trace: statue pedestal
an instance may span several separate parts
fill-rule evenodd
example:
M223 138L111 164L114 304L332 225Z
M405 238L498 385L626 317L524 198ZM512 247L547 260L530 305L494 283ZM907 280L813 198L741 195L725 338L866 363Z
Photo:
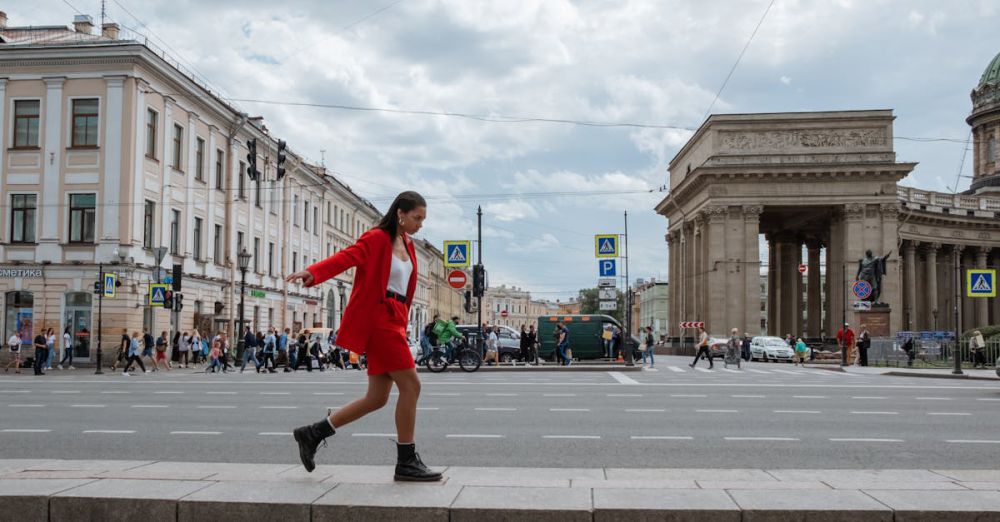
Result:
M872 337L888 337L891 335L890 326L890 314L891 310L889 306L884 305L882 306L873 306L870 310L857 312L857 316L859 321L858 328L862 324L866 325L869 332Z

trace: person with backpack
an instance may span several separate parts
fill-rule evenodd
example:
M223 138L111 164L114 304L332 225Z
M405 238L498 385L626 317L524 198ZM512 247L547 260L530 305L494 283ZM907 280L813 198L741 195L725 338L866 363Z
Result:
M153 371L157 371L160 360L163 361L165 369L169 371L171 369L168 363L168 358L167 354L168 348L168 335L167 331L163 331L160 337L157 338L155 342L155 357L153 365Z
M244 372L246 365L249 360L253 360L257 373L260 373L260 364L256 356L257 339L250 327L245 327L244 344L244 351L242 357L242 363L240 367L240 373Z
M137 364L143 373L150 373L150 370L146 369L140 356L140 339L138 331L134 331L132 336L129 341L129 346L126 359L123 365L122 376L131 376L129 372L133 364Z
M262 366L268 373L276 373L276 368L274 354L275 354L277 339L274 328L270 327L267 334L264 338L264 342L262 360ZM268 368L267 362L270 361L272 367Z
M795 356L793 360L793 365L797 366L800 365L804 366L806 358L806 353L808 349L806 344L802 338L798 338L794 347L794 352Z
M456 323L459 319L456 315L447 321L440 318L437 319L432 330L436 341L436 346L441 346L445 347L445 354L447 361L452 359L454 348L454 342L463 337L461 333L457 328Z
M642 360L644 366L648 355L650 363L648 367L653 368L655 363L654 360L654 339L652 331L652 327L645 327L645 337L644 342L645 348L642 352Z
M437 336L434 332L434 328L437 322L440 318L440 314L435 314L431 322L428 323L423 329L420 341L421 351L421 355L418 359L415 364L420 365L430 354L434 346L438 346L438 341Z

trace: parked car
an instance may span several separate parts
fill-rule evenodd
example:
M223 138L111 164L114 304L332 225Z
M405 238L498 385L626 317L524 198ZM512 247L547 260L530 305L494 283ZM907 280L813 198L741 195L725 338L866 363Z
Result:
M724 359L725 355L725 351L728 343L728 339L721 336L709 336L709 349L710 355L713 360L717 358Z
M559 321L564 321L569 331L569 343L574 359L599 359L604 357L603 333L605 324L610 324L622 329L620 323L611 316L594 314L595 315L577 314L571 315L542 316L537 319L539 346L538 354L540 358L547 360L555 360L556 341L553 334ZM638 351L639 339L634 336L630 336L625 339L624 349L632 349L633 359L641 359L641 352Z
M779 337L759 336L751 339L751 358L755 360L761 360L765 362L772 361L781 361L792 362L794 355L794 351L785 340Z
M520 336L519 332L508 326L500 325L499 342L500 346L498 350L498 355L501 362L510 362L517 359L520 354ZM480 329L475 325L457 325L456 328L464 335L472 333L477 333Z

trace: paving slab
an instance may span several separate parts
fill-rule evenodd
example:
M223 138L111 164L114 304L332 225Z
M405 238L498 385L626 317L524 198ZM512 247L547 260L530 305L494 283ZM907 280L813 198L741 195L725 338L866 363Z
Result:
M824 482L834 489L841 490L894 490L929 491L938 490L942 491L969 490L956 482L948 481L926 481L922 482L904 481L900 482L886 481L856 481L828 480Z
M126 469L108 471L101 474L101 478L118 479L140 479L145 480L149 479L172 480L202 480L216 474L219 466L227 466L227 464L221 464L194 462L153 462L151 463ZM250 467L244 464L239 466Z
M623 468L609 468L605 470L608 480L625 480L638 482L652 480L711 480L744 482L765 481L777 481L775 477L762 470L756 469L709 469L687 468L651 468L645 469Z
M580 479L571 479L570 483L570 487L576 488L605 489L630 488L643 489L699 489L699 485L693 480L655 480L640 482L625 480Z
M314 470L313 475L320 473L327 476L322 482L328 484L348 483L353 484L390 484L394 483L395 466L343 465L320 465ZM293 472L285 472L281 474L296 476ZM444 468L434 468L439 470Z
M597 468L517 468L489 467L452 467L447 469L445 475L449 484L474 486L517 487L569 487L571 480L605 480L604 470Z
M0 522L47 522L49 518L49 507L48 496L63 491L83 485L91 481L83 479L0 479Z
M1000 482L1000 469L984 469L982 470L933 470L933 472L944 476L950 480L954 480L966 482Z
M99 478L103 471L71 470L63 471L21 471L0 473L0 479L29 479L33 478L42 479L70 479Z
M820 481L806 481L790 482L768 481L731 481L697 480L697 484L702 489L738 490L743 489L772 490L830 490L831 487Z
M54 460L43 461L24 467L24 471L52 471L71 470L94 471L104 471L125 470L154 463L154 461L110 460Z
M593 489L593 521L598 522L610 522L622 520L647 520L697 522L738 522L742 519L740 510L726 492L721 490L679 490L673 489L647 490L627 488L629 489Z
M0 472L12 472L23 471L31 467L56 461L56 459L0 459Z
M954 480L942 475L926 470L894 470L848 469L813 470L802 470L789 469L785 470L768 470L777 480L791 482L806 480L811 480L843 482L920 482L949 481Z
M895 522L933 522L955 520L974 520L978 522L993 522L1000 521L1000 492L988 491L951 491L947 492L929 491L865 491L868 495L895 510Z
M973 490L1000 491L1000 482L991 482L987 481L983 482L978 482L974 481L972 482L957 482L962 486L968 489Z
M222 482L229 481L278 482L286 482L290 478L281 476L283 472L299 469L304 470L300 465L270 464L227 464L218 468L218 472L207 477L206 480L218 481Z
M380 522L397 520L404 518L409 522L449 522L449 509L461 490L460 486L407 483L389 485L373 484L340 484L315 501L312 506L312 521Z
M794 522L798 521L821 522L893 522L893 513L891 509L861 492L836 490L826 491L788 491L778 494L771 490L733 490L728 493L743 511L742 522Z
M62 522L89 521L133 522L137 520L144 522L177 522L177 500L212 484L204 481L147 480L102 479L52 495L49 499L49 519Z
M568 488L562 489L464 486L452 505L450 515L450 522L500 522L504 521L587 522L592 521L592 495L590 490L578 488Z
M332 485L294 483L236 481L238 482L219 482L191 494L181 499L177 507L177 521L182 522L191 522L209 520L216 522L245 522L249 520L281 520L285 522L309 522L311 518L311 509L310 504L332 489Z

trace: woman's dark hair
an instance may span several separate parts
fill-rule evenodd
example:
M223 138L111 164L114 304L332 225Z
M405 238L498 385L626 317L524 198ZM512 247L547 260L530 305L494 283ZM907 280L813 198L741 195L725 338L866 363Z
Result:
M383 217L379 222L376 227L389 233L390 239L394 241L398 234L398 210L405 212L409 212L417 208L427 206L426 201L423 196L414 191L404 191L397 196Z

